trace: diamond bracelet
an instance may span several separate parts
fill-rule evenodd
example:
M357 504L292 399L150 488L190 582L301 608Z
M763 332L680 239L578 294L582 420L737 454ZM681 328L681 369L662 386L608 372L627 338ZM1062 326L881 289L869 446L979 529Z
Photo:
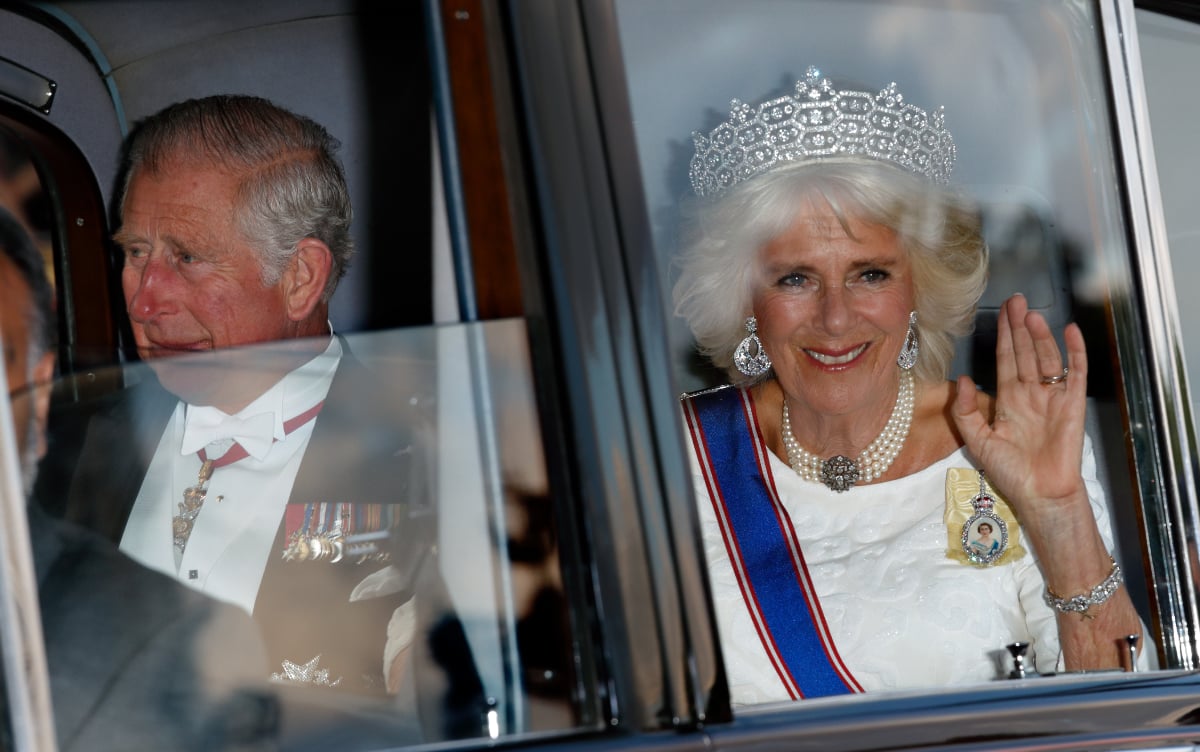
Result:
M1047 587L1044 594L1044 601L1046 605L1062 613L1078 613L1085 618L1094 618L1088 613L1091 607L1102 605L1115 593L1121 584L1122 580L1121 568L1110 554L1112 569L1107 577L1087 594L1076 595L1065 599L1056 595Z

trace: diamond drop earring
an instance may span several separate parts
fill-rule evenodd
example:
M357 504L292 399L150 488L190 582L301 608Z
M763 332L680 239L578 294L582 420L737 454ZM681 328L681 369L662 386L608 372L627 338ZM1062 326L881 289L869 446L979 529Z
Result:
M904 343L897 359L897 363L899 367L905 370L911 370L916 364L919 351L919 340L915 329L916 321L916 311L911 311L909 319L909 324Z
M767 372L771 367L771 362L756 334L757 328L757 322L755 316L748 316L745 325L748 334L738 345L734 353L734 363L739 372L750 377L758 377Z

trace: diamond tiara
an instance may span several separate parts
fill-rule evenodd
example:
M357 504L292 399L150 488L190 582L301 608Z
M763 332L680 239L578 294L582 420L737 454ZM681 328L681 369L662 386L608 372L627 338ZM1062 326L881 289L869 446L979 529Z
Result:
M950 133L944 126L944 107L930 112L906 103L894 82L874 95L866 91L838 90L815 66L809 66L804 80L796 82L795 95L786 95L752 106L735 99L731 102L730 118L708 134L692 133L696 150L688 173L695 193L702 197L718 195L729 188L780 165L814 158L855 155L889 162L942 186L948 183L955 159L955 147Z

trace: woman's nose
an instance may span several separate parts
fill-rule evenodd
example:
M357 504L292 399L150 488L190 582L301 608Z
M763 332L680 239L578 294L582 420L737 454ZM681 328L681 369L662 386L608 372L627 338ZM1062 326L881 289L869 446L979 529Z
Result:
M826 331L837 334L845 331L851 322L852 314L846 292L843 287L827 287L822 291L820 312L822 324Z

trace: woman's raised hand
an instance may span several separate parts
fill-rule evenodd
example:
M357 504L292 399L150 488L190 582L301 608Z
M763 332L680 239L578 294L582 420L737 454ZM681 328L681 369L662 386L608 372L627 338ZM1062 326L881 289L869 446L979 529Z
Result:
M1076 324L1069 324L1063 333L1068 355L1065 369L1055 338L1042 314L1029 311L1025 298L1017 293L1004 302L999 313L997 347L997 390L994 419L990 424L980 408L972 379L961 376L952 414L968 448L978 460L994 486L1013 504L1025 523L1057 525L1060 515L1076 516L1089 508L1080 470L1086 408L1087 359L1082 333Z

